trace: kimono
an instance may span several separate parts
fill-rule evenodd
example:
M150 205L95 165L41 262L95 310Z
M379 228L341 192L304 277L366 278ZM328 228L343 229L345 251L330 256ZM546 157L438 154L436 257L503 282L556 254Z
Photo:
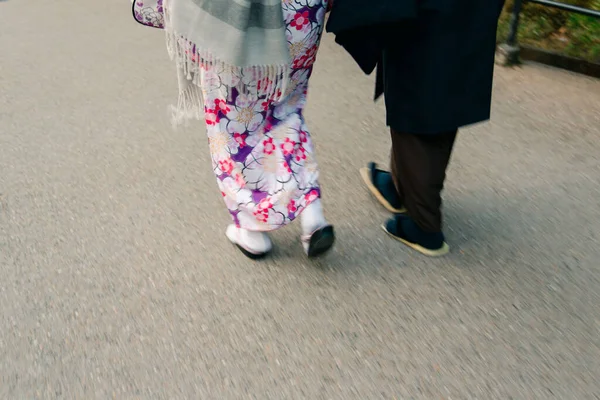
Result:
M312 73L323 30L328 0L282 0L282 6L286 29L286 36L291 60L289 82L281 100L275 102L260 93L270 82L255 79L253 74L215 68L202 70L200 86L204 103L204 114L213 169L217 183L225 204L236 226L250 231L270 231L286 225L298 217L309 204L320 198L319 171L311 138L303 113L306 102L309 79ZM134 17L142 24L162 28L162 0L151 0L155 6L150 7L141 0L137 0L138 5L134 4ZM237 91L240 81L246 89L243 93Z

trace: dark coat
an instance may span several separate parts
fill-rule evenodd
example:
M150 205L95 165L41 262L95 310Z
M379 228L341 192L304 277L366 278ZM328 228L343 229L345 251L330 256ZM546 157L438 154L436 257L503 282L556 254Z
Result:
M505 0L335 0L326 29L336 35L336 41L348 51L365 73L370 74L377 68L376 99L383 91L387 110L387 124L397 131L420 134L435 134L454 130L462 126L489 119L490 109L497 22Z

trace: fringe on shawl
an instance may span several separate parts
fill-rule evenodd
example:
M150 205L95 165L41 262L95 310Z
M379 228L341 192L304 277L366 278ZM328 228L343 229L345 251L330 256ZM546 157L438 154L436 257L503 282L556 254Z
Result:
M212 70L221 71L229 71L238 77L252 75L252 83L267 82L267 85L253 85L252 90L240 79L237 85L226 88L230 98L234 88L240 94L252 94L261 98L265 98L273 102L280 102L286 94L290 71L290 65L261 65L245 67L233 66L214 57L209 49L202 49L172 29L169 11L170 1L165 0L164 8L165 28L167 47L170 58L175 62L178 74L179 93L177 105L171 106L171 120L174 127L184 124L191 119L200 120L204 118L204 109L203 92L201 82L201 73Z

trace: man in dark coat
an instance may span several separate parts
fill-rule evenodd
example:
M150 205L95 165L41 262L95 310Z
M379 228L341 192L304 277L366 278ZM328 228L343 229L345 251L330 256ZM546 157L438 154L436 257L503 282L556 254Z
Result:
M336 41L345 48L367 75L377 69L376 98L384 93L388 125L391 129L392 145L391 171L387 172L370 163L361 173L369 189L385 207L396 215L384 225L386 233L426 255L441 256L449 250L442 232L441 195L448 165L458 128L489 119L491 98L497 22L505 0L339 0L335 0L328 24L327 29L336 35Z

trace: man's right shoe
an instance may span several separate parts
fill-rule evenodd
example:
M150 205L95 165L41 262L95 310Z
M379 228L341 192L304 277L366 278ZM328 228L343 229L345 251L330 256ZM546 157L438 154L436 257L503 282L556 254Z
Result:
M361 175L367 187L376 199L389 211L395 214L401 214L406 212L406 208L402 204L397 193L395 185L390 172L378 169L376 163L370 162L367 167L360 170Z
M398 215L387 221L382 227L388 235L413 249L418 251L423 254L430 257L439 257L449 253L449 247L445 240L444 236L442 232L436 232L432 233L423 231L409 216L402 215Z

